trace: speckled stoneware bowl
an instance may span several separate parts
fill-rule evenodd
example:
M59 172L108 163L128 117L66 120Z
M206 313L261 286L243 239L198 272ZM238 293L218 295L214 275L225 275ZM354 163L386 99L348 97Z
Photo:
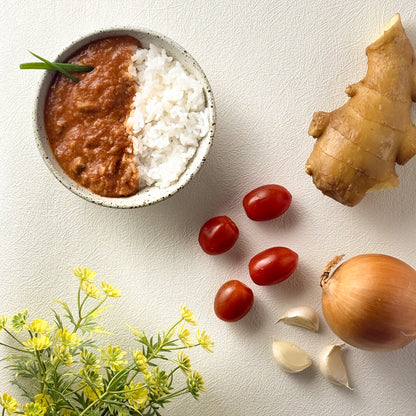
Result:
M150 205L168 198L184 187L198 171L204 162L211 147L215 129L216 113L214 99L211 88L205 74L199 65L186 50L174 41L161 34L147 30L126 27L122 28L106 29L85 36L75 41L62 52L54 61L63 62L79 49L92 41L110 36L129 35L138 39L146 49L151 43L166 50L168 54L178 60L188 72L194 76L202 83L209 113L210 128L206 136L201 139L195 155L189 162L185 171L175 183L166 188L160 188L156 186L152 186L141 189L138 193L130 197L112 198L100 196L79 185L69 177L65 173L55 159L45 133L44 120L44 105L48 90L55 74L51 71L46 71L41 80L34 113L34 123L37 145L44 160L49 169L62 184L74 193L88 201L107 207L120 208L136 208Z

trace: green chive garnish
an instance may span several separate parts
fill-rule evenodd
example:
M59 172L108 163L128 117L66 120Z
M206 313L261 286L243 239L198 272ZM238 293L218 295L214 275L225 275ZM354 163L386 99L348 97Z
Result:
M43 62L33 62L20 64L20 69L34 69L55 70L60 72L75 82L78 83L80 80L71 74L70 72L90 72L95 68L91 66L63 63L51 62L39 56L34 53L29 51L35 57Z

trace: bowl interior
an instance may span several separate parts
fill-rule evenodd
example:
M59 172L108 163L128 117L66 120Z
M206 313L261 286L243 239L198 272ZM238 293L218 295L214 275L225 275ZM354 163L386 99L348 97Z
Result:
M135 208L150 205L163 200L174 194L188 183L204 162L211 146L214 134L216 114L214 99L210 85L202 69L189 53L174 41L161 34L143 29L123 28L113 29L103 30L83 37L75 41L69 46L57 57L56 61L64 61L80 48L95 40L111 36L124 35L129 35L138 39L146 49L151 43L166 50L167 54L179 61L188 72L202 83L206 101L206 105L209 110L209 119L210 127L207 135L200 139L198 147L194 156L189 162L185 171L175 183L165 188L160 188L156 186L145 187L136 194L129 197L111 198L100 196L79 185L64 172L56 160L51 149L45 132L44 121L44 106L49 87L55 74L51 71L46 71L41 81L34 112L34 124L38 148L47 166L59 181L66 187L79 196L91 202L104 206L118 208Z

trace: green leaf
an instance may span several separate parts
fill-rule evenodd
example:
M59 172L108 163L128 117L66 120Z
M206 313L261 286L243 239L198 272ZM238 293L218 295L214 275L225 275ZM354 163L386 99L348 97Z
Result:
M95 319L99 317L100 317L103 312L104 311L109 308L113 307L113 305L107 305L103 307L94 311L89 313L87 316L87 317L91 317L91 319Z
M28 309L25 309L20 312L16 313L11 319L11 327L14 332L20 332L23 328L26 323L26 322L28 315Z
M52 66L52 68L62 73L68 77L75 82L78 83L80 80L74 76L64 69L59 67L60 66L55 63L51 62L30 51L29 51L31 54L43 62L47 64Z
M59 303L67 313L67 315L63 315L68 318L69 318L72 324L76 325L76 323L71 311L70 311L69 307L65 302L57 300L56 300L53 302Z
M19 68L22 69L41 69L50 70L54 69L51 65L41 62L29 62L31 63L26 63L20 64Z
M64 327L63 323L60 317L57 312L53 309L52 310L52 311L54 315L55 319L55 323L56 323L58 329L63 329Z
M51 62L30 51L29 52L38 59L43 62L32 62L24 63L20 64L20 69L34 69L51 70L55 70L63 74L69 78L73 81L77 83L81 80L74 76L69 72L88 72L93 71L94 67L86 65L80 65L68 63Z
M63 69L69 72L90 72L95 68L91 66L73 64L67 63L56 63L55 61L55 65L59 66L59 68ZM29 62L20 64L20 69L33 69L52 70L56 70L51 64L43 62Z

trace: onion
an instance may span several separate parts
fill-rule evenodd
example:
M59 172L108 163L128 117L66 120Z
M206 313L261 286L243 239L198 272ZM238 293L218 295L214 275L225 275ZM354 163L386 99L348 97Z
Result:
M321 277L322 297L322 307L325 318L334 333L347 343L358 348L369 350L394 350L405 346L416 338L416 271L404 262L396 258L380 254L370 254L353 257L342 264L331 274L331 269L343 258L338 256L327 265Z

